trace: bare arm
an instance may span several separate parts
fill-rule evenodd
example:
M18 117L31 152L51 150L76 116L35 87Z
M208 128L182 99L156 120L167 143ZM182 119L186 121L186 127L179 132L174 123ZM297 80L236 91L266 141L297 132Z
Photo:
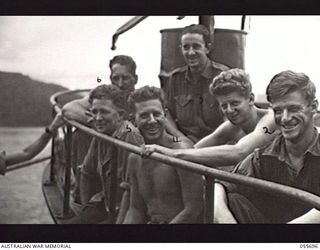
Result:
M146 218L147 211L146 206L140 194L138 189L138 185L136 177L136 172L139 164L140 165L141 164L141 160L139 156L132 154L130 154L129 159L129 166L128 164L129 170L128 168L130 179L130 202L129 209L125 218L123 224L141 224L146 223L146 222L147 216Z
M86 97L72 101L64 105L63 109L62 107L62 112L64 116L65 116L69 119L76 121L85 125L89 126L90 122L87 121L91 118L89 115L90 114L89 110L91 106L89 102L89 98L87 95Z
M201 148L226 144L229 141L233 139L234 135L236 135L239 130L236 126L232 125L230 121L227 121L222 124L212 133L202 139L194 145L194 148Z
M4 158L7 166L15 164L21 162L26 161L31 159L42 151L45 147L51 138L51 134L46 132L44 132L39 138L30 145L26 147L23 151L11 154L5 155Z
M184 204L184 209L171 220L170 224L177 223L198 223L197 218L198 219L203 210L203 181L202 176L190 172L182 169L177 169L177 173L178 173L181 186L183 202Z
M215 206L214 211L214 217L215 223L221 224L224 223L228 223L230 224L237 223L236 219L234 217L229 209L228 205L227 196L226 192L222 184L216 183L215 186L215 193L214 202Z
M12 165L15 164L32 159L34 157L37 155L45 148L52 136L56 131L63 123L63 121L61 117L61 113L58 113L52 122L48 127L50 133L46 132L43 132L39 138L20 152L10 154L6 155L3 156L6 166Z
M124 220L126 215L129 208L130 202L130 190L125 190L122 196L119 212L117 219L116 224L122 224Z
M222 166L235 164L244 159L248 155L256 148L258 148L268 144L274 139L277 133L275 132L272 134L265 133L263 127L267 127L269 131L275 131L275 126L273 112L269 111L270 112L261 119L253 132L245 136L234 145L224 145L204 148L190 149L178 149L176 150L165 148L157 145L147 146L153 148L146 150L155 151L164 154L190 161L191 161L212 166Z
M170 222L170 224L183 223L198 223L197 219L198 219L200 215L203 211L204 206L203 201L203 180L201 175L193 173L189 171L177 168L176 167L176 171L178 175L180 183L182 193L182 197L184 208L181 212L176 215ZM191 148L193 144L182 142L174 146L181 148Z
M296 224L300 223L305 224L309 224L313 223L318 224L320 223L320 211L316 209L311 209L310 211L303 215L289 222L291 224Z

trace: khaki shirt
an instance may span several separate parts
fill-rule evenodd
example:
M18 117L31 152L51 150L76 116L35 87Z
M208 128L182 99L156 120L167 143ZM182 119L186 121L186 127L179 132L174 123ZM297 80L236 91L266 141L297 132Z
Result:
M160 75L161 83L164 90L167 102L167 106L180 131L189 137L192 141L196 142L214 131L223 121L223 116L214 97L209 92L209 87L214 77L220 74L221 72L230 69L226 66L209 60L197 83L192 79L190 70L187 66L181 67L174 70L168 74L164 75Z
M88 178L93 181L96 186L96 193L91 198L89 202L99 202L104 201L107 211L109 211L110 198L111 172L112 167L116 165L117 173L117 204L120 204L123 190L120 187L121 182L127 181L127 167L129 151L125 150L103 141L97 138L93 138L87 154L84 160L81 172L84 178ZM132 144L139 146L144 143L143 138L137 129L129 121L124 121L121 126L117 129L113 135L113 137Z
M271 144L261 149L257 149L236 166L234 172L239 174L269 181L301 189L314 194L320 196L320 138L315 128L315 135L310 147L305 153L304 158L304 164L299 168L292 166L288 156L283 136L281 134L277 136ZM285 197L267 193L245 185L230 183L223 181L217 181L225 186L227 193L236 193L245 197L272 223L285 223L304 214L313 207ZM236 218L238 214L234 214Z

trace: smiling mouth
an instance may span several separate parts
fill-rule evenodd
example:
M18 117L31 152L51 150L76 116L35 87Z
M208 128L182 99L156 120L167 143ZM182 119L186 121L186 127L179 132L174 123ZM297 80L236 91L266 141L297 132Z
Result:
M198 58L188 58L188 61L191 62L197 62L198 60Z
M297 127L297 125L300 123L291 123L287 124L282 124L281 127L285 130L292 130Z
M147 128L146 131L151 134L156 134L159 130L159 128L158 127L155 127L151 128Z
M104 124L97 124L95 125L97 129L105 128L106 125Z
M234 114L236 115L229 115L229 118L232 120L234 120L238 118L239 116L239 114Z

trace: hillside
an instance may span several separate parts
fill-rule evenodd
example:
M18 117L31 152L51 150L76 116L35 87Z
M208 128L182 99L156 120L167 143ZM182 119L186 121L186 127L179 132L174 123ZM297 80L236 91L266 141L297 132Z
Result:
M66 90L66 88L56 84L50 84L34 80L28 76L18 73L0 72L0 126L45 126L49 124L51 120L51 107L49 99L52 94L62 90Z

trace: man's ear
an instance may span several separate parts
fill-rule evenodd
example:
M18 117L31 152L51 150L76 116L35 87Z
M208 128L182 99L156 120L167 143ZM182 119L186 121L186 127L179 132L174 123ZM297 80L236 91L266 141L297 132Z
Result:
M206 44L207 52L208 55L213 49L213 44L210 42Z
M126 117L126 111L122 109L119 109L118 112L119 116L123 121Z
M138 75L136 74L134 75L135 81L134 85L136 85L138 81Z
M129 113L128 117L128 121L130 121L134 126L135 124L135 114L131 113Z
M318 100L316 99L314 100L313 101L311 105L312 109L312 113L315 114L317 113L318 107Z
M250 103L254 104L255 98L254 92L253 94L252 91L249 95L249 103Z

